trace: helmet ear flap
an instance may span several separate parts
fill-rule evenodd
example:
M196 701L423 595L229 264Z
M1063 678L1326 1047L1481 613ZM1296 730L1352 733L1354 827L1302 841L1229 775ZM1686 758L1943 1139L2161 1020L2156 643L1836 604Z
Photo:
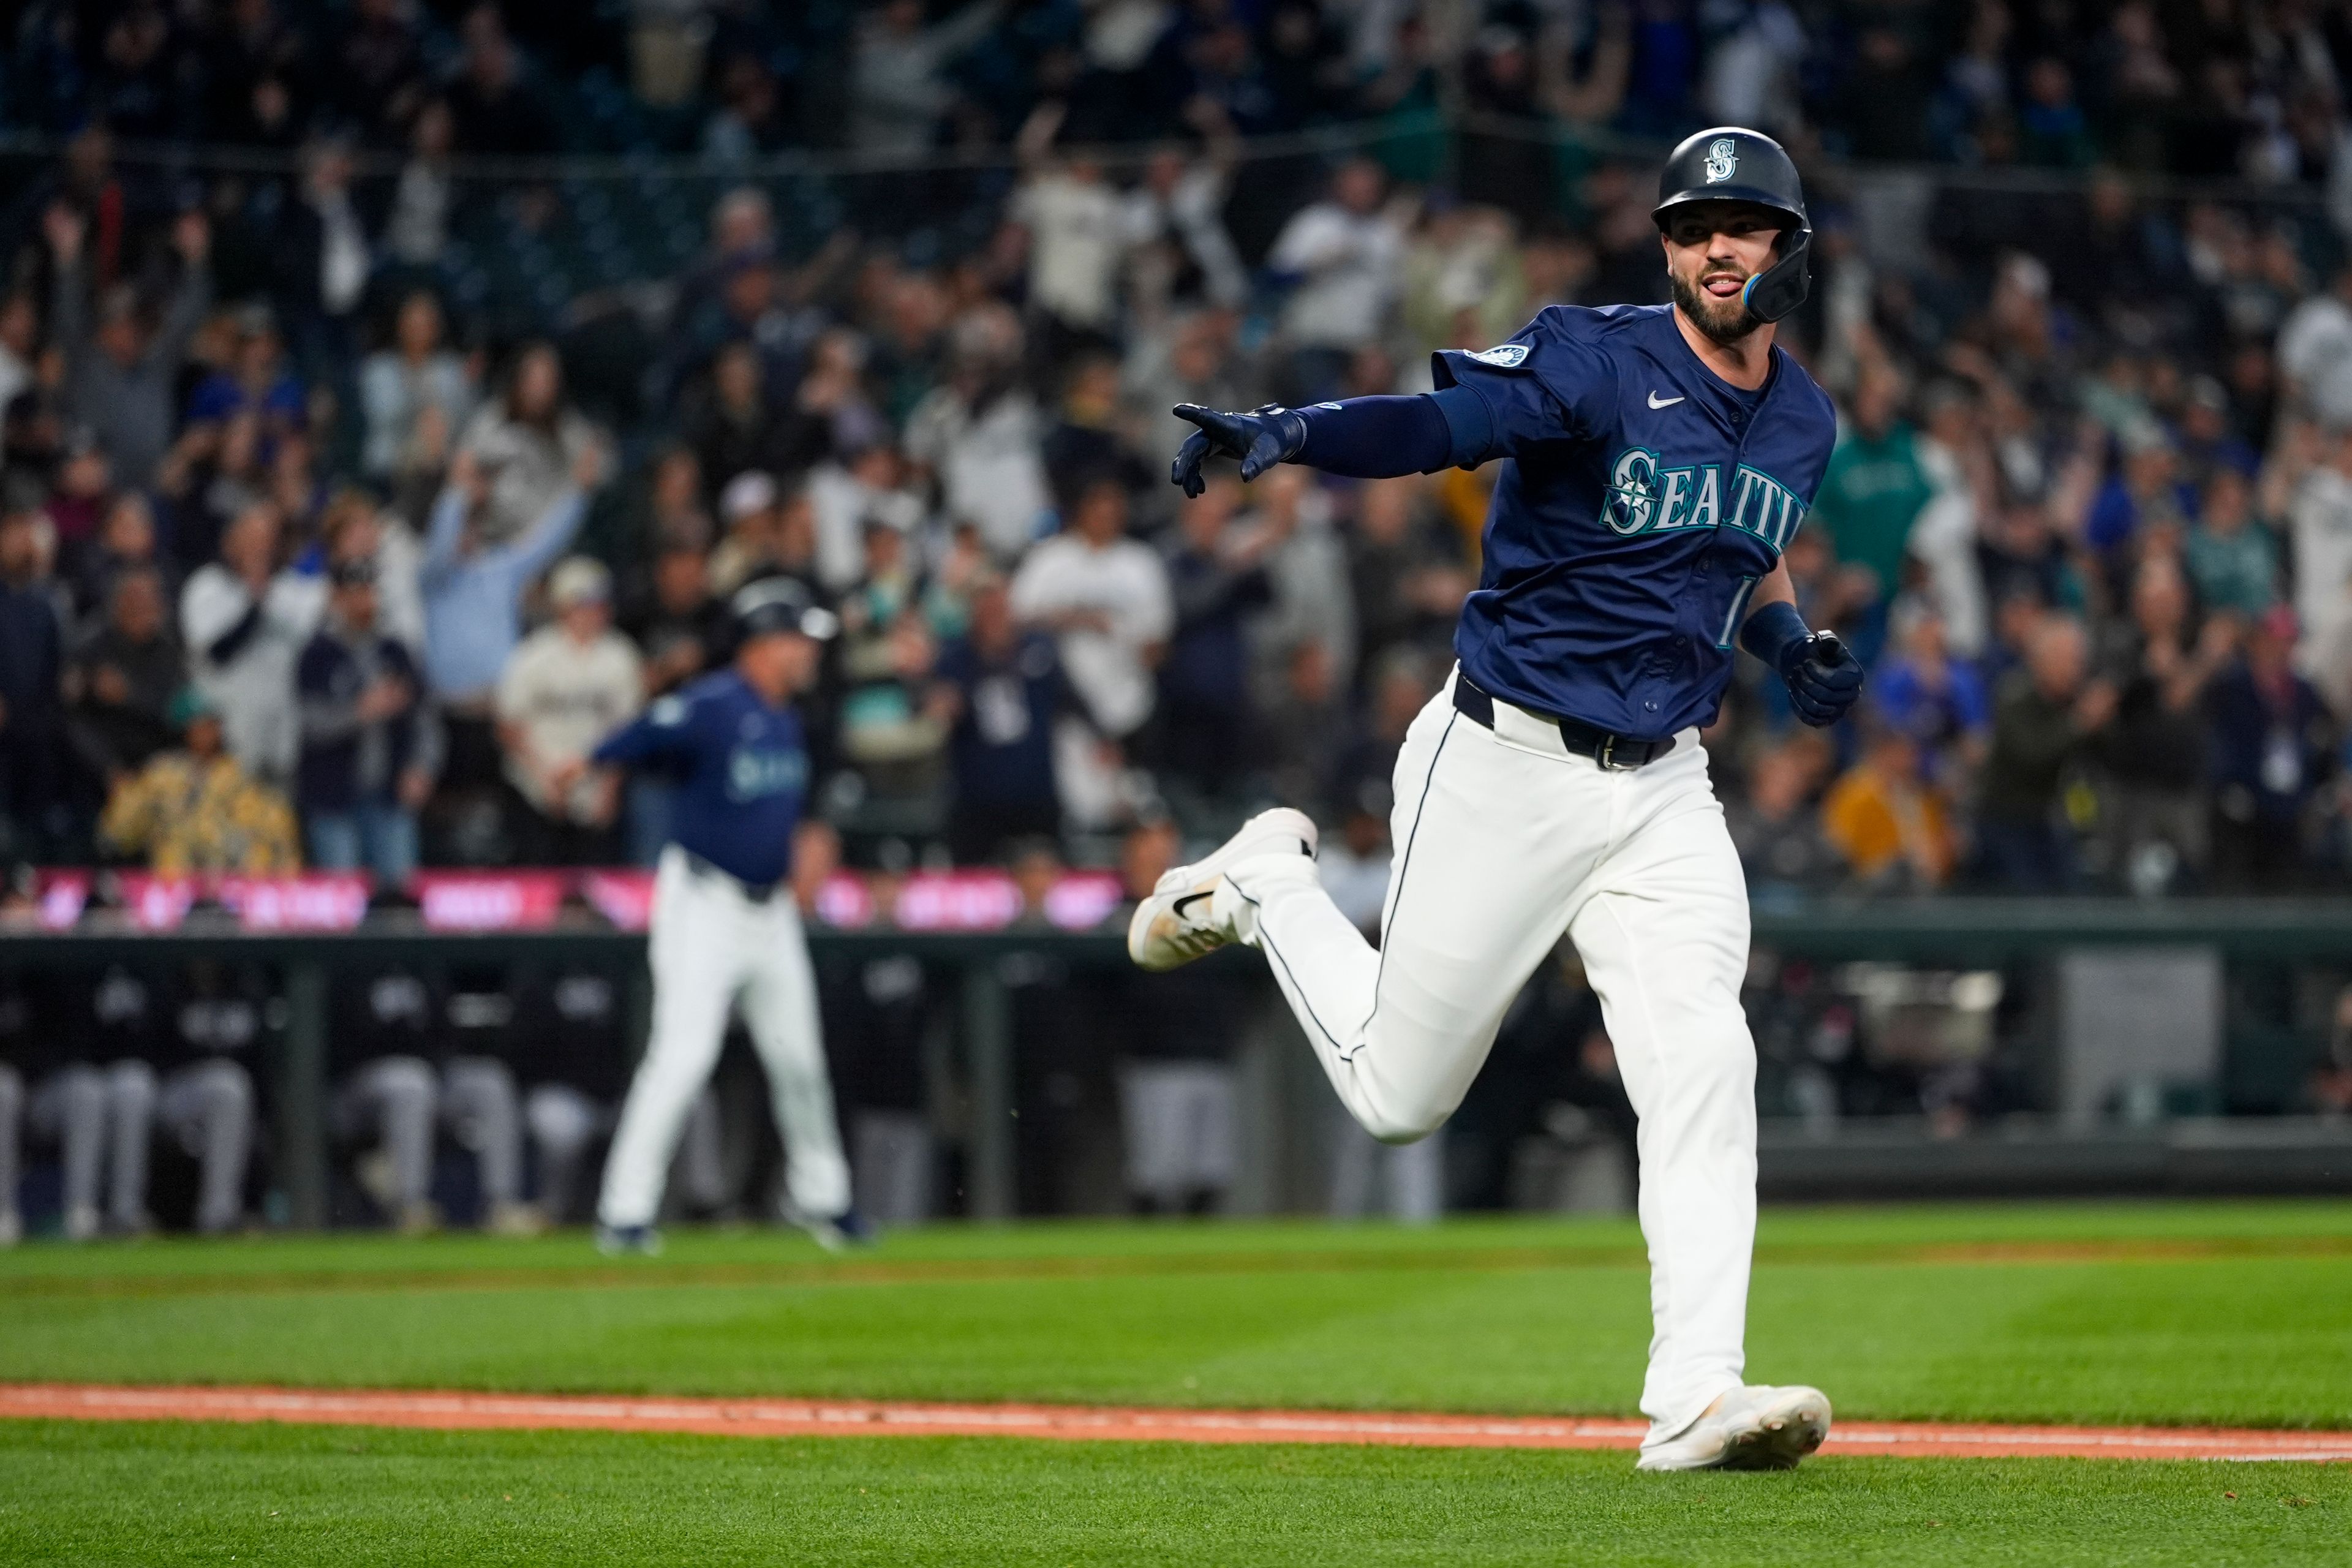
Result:
M1743 290L1743 302L1759 321L1769 323L1780 321L1797 310L1808 298L1810 288L1809 258L1811 232L1809 223L1789 230L1781 253L1772 266L1750 278Z

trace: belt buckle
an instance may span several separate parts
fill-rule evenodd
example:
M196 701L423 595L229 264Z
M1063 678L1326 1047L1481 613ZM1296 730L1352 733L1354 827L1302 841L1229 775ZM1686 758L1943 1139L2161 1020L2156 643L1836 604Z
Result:
M1612 733L1605 735L1595 760L1599 767L1605 771L1619 771L1613 760L1614 749L1618 737Z

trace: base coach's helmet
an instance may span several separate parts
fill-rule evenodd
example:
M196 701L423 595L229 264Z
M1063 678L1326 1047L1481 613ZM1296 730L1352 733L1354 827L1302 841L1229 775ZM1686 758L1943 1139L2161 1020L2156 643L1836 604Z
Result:
M829 641L838 633L840 623L833 612L818 604L807 585L794 577L779 575L761 578L742 587L733 595L730 606L737 644L760 637L780 633L797 633L820 642Z
M1792 220L1782 234L1775 264L1748 279L1742 299L1757 319L1768 322L1782 320L1806 300L1809 289L1808 257L1811 233L1797 169L1782 147L1769 137L1743 128L1723 127L1699 132L1677 145L1662 172L1654 220L1664 231L1675 208L1700 202L1734 201L1756 204L1778 211Z

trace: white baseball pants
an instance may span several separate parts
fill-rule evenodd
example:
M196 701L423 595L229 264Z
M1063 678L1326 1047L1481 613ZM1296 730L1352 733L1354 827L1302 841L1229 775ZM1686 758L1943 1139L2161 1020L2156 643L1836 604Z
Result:
M823 1047L814 974L789 888L759 903L725 875L695 869L683 851L672 845L659 859L652 909L649 955L656 987L651 1037L629 1089L605 1169L598 1218L608 1226L651 1225L658 1215L667 1172L688 1115L718 1061L731 1006L740 994L748 1027L770 1081L772 1107L786 1154L786 1187L793 1205L809 1215L830 1218L849 1207L851 1194Z
M1653 1269L1654 1338L1641 1405L1657 1442L1680 1432L1718 1395L1741 1382L1746 1304L1756 1212L1754 1047L1739 1000L1750 935L1744 879L1694 730L1667 756L1638 770L1608 771L1563 749L1556 726L1498 701L1493 731L1455 711L1449 685L1414 720L1395 766L1394 861L1376 951L1319 887L1312 862L1297 855L1255 857L1232 867L1217 898L1245 942L1261 948L1345 1108L1376 1138L1401 1144L1429 1135L1457 1108L1488 1053L1507 1006L1564 932L1574 941L1600 1001L1639 1126L1640 1215Z

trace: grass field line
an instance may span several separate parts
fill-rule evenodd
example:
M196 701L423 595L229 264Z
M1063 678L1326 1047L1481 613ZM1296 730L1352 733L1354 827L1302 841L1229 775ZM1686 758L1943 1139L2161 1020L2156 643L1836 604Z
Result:
M42 1273L0 1274L0 1297L117 1297L428 1289L488 1291L540 1289L712 1286L877 1285L1213 1275L1454 1271L1498 1273L1647 1267L1639 1247L1593 1245L1421 1250L1367 1248L1010 1258L872 1258L741 1263L586 1262L484 1268L360 1268L270 1272ZM2352 1236L2017 1239L1906 1244L1861 1243L1759 1244L1753 1257L1760 1265L1902 1266L2050 1265L2352 1257Z
M254 1423L468 1430L583 1430L772 1437L822 1436L950 1436L1217 1444L1332 1444L1453 1448L1629 1449L1639 1446L1644 1424L1622 1419L826 1400L532 1395L377 1390L322 1391L287 1388L0 1384L0 1418ZM1948 1458L2037 1457L2352 1463L2352 1433L1857 1421L1836 1425L1823 1452L1833 1455Z

